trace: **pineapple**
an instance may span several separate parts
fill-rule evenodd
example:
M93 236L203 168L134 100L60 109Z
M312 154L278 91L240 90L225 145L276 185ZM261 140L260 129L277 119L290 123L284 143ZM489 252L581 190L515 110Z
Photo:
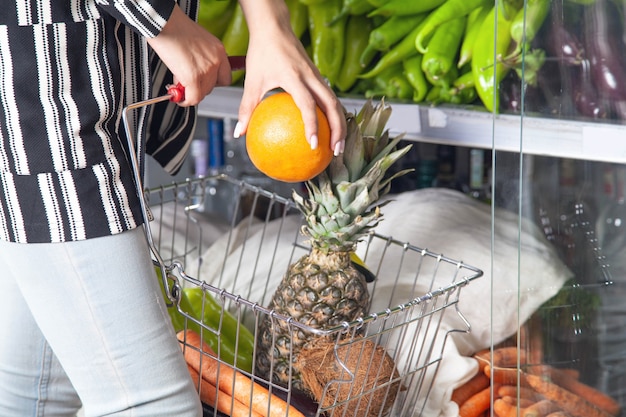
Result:
M388 168L409 150L409 145L397 151L396 147L402 136L391 138L385 127L392 110L383 100L375 107L369 99L356 116L346 113L348 131L343 155L335 157L327 169L315 178L307 182L308 198L304 198L294 191L293 198L306 223L300 232L310 239L311 252L290 266L273 296L268 309L315 329L327 329L366 315L369 307L369 295L365 277L353 265L350 256L357 244L379 221L382 215L376 201L389 191L391 180L409 171L401 171L388 178L383 178ZM302 348L316 337L313 333L294 327L292 332L285 321L266 319L260 323L256 352L256 373L286 386L291 380L294 388L303 389L299 376L289 361L291 351L293 362Z

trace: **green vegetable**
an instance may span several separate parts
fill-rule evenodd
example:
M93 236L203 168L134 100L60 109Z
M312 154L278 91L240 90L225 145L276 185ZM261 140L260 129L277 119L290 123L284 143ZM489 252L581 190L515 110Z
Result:
M342 6L341 0L328 0L323 3L309 5L308 10L312 52L312 59L322 75L328 80L331 86L335 85L342 64L345 51L345 31L347 18L343 18L330 26L328 24L336 15L340 13Z
M217 37L221 38L225 32L231 19L235 9L236 1L232 0L201 0L199 4L197 22L203 27Z
M425 101L435 104L439 103L443 101L440 97L440 95L442 88L441 86L432 86L428 92L425 98Z
M336 86L340 91L345 92L349 90L355 83L358 79L359 75L363 72L363 66L361 65L360 58L368 43L368 34L373 25L370 19L362 15L353 15L348 17L346 28L346 47L342 66L337 77Z
M235 7L233 15L225 32L222 38L222 42L225 48L226 53L231 56L238 56L245 55L247 51L249 39L249 29L241 6L237 3ZM232 81L233 85L243 77L245 70L232 71Z
M186 329L192 330L200 335L203 339L218 355L221 360L249 373L252 369L253 361L254 337L251 332L234 317L231 313L226 310L208 293L200 287L186 288L178 293L177 304L172 304L166 294L160 268L155 265L158 281L167 306L167 310L176 333ZM173 285L173 279L167 286Z
M521 8L523 8L525 1L523 0L497 0L497 4L498 12L506 20L512 20Z
M392 16L379 26L372 30L369 35L369 45L380 51L388 51L392 46L405 37L418 25L426 18L427 14L425 13L420 13L420 14L401 16Z
M391 0L367 0L369 4L375 7L380 7L389 2Z
M378 51L388 51L398 42L404 38L418 25L426 18L425 12L420 14L404 16L393 16L385 20L382 24L370 31L368 45L362 53L360 60L362 66L366 66L371 61Z
M454 64L447 73L443 75L438 78L432 80L425 74L426 77L432 85L437 85L441 86L446 89L450 89L453 88L453 82L458 78L459 70Z
M451 20L466 16L479 7L487 6L490 3L486 0L448 0L427 16L426 21L421 30L416 36L415 42L415 46L420 52L425 53L427 49L424 42L440 25Z
M472 71L469 71L461 75L454 80L453 85L456 88L460 90L467 88L472 88L475 86L475 82L474 77Z
M536 86L538 81L537 79L538 73L545 61L545 50L536 48L522 53L518 55L513 59L505 59L504 63L515 70L519 77L521 79L531 86Z
M307 6L316 5L324 3L330 0L299 0L301 3Z
M288 9L290 14L290 24L297 38L300 39L303 35L308 29L308 7L302 3L298 0L285 0Z
M473 74L470 68L470 70L459 76L453 81L452 86L448 91L450 96L450 102L454 104L466 104L471 103L476 100L477 96Z
M369 90L365 93L366 98L381 97L404 99L412 99L413 93L413 88L404 75L402 64L399 63L386 69L376 76L374 82L374 88Z
M253 352L255 343L253 334L244 326L209 293L200 287L191 287L183 289L183 294L187 297L193 316L202 322L209 330L205 329L201 335L208 334L210 338L219 338L217 354L225 361L244 371L251 371L253 364Z
M350 15L362 15L367 13L373 10L375 8L366 0L344 0L342 8L338 15L337 15L327 24L332 25L336 22Z
M472 11L468 16L465 34L462 41L457 62L457 67L460 68L464 65L470 62L472 57L476 39L486 16L487 16L491 8L484 6Z
M482 25L475 43L481 47L475 49L471 64L472 72L474 76L475 85L478 95L489 112L499 110L499 99L497 91L499 84L510 69L502 62L502 58L508 51L511 41L510 28L511 22L506 20L499 12L496 25L496 9L494 5L490 11Z
M162 276L161 270L159 266L155 265L155 269L162 294L166 303L168 313L175 331L175 332L179 332L185 328L185 318L178 310L175 304L172 303L165 290L164 282ZM173 285L173 281L168 280L168 289Z
M379 51L368 44L365 48L361 53L359 60L360 65L364 68L367 67L378 54Z
M429 11L435 9L448 0L390 0L385 3L368 14L369 17L376 16L386 16L409 15L417 14Z
M512 39L516 44L516 49L509 55L512 57L522 53L524 46L530 44L542 26L550 10L551 4L551 0L529 0L526 6L522 8L515 16L512 21L510 30Z
M423 57L422 64L422 69L427 79L433 84L435 84L449 73L452 68L456 68L456 58L464 33L466 18L464 15L455 19L444 22L436 28L429 43L429 47Z
M469 86L462 89L454 87L447 87L439 85L432 87L427 96L426 101L436 104L443 103L447 103L459 105L472 103L477 97L475 88Z
M557 294L543 304L542 304L537 313L544 322L545 328L551 330L555 328L572 329L570 334L575 334L576 331L587 328L592 328L597 310L601 305L602 301L598 293L580 284L574 279L570 279L561 287Z
M406 59L418 54L414 44L414 39L424 22L422 22L416 27L406 36L381 57L372 69L366 73L361 75L362 78L369 78L374 77L380 74L388 68L400 63Z
M407 80L412 86L414 91L413 94L413 101L418 103L424 100L430 88L430 86L422 70L422 59L423 57L420 53L403 61L404 74Z

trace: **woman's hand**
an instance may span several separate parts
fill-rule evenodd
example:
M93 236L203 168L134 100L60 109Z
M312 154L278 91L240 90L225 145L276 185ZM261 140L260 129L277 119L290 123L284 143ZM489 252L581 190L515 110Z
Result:
M291 94L301 111L305 127L305 134L313 148L317 146L317 135L318 129L315 108L316 103L327 116L331 130L331 147L336 155L343 152L346 130L346 121L343 107L308 56L299 39L297 39L290 26L288 10L283 0L239 0L248 23L250 38L246 61L246 75L242 100L239 111L239 119L234 133L235 137L245 134L252 111L268 91L277 88L281 88Z
M197 104L217 86L226 86L231 84L231 69L222 42L191 19L176 4L166 25L156 37L147 39L147 41L164 63L173 74L175 83L180 82L185 88L185 99L177 104L183 106L191 106Z

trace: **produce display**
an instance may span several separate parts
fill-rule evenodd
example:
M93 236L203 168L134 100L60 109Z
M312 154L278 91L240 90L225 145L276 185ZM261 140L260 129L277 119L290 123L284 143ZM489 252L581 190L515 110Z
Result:
M291 14L291 25L322 74L339 94L377 97L419 103L481 106L490 111L518 113L522 111L547 116L600 119L626 119L626 61L623 12L617 4L608 0L528 0L500 0L496 2L483 0L286 0ZM201 0L199 22L223 40L228 54L245 55L249 35L241 9L235 0ZM242 83L243 70L233 74L233 84Z
M614 417L620 414L621 407L617 401L592 387L580 381L578 372L574 369L559 368L548 365L527 356L526 351L513 346L495 347L492 353L489 349L477 352L474 356L478 363L478 371L470 380L456 389L452 395L452 400L459 405L459 417L478 417L492 414L498 417L511 417L515 416L526 417Z
M382 215L376 201L390 190L390 182L407 171L401 171L385 179L386 170L410 149L411 145L396 150L402 136L391 138L385 127L392 110L383 100L375 106L368 100L356 115L347 113L347 135L343 154L333 159L327 169L306 184L309 197L303 197L295 190L292 198L306 221L301 231L309 240L312 251L291 265L278 286L270 302L269 309L314 329L329 329L367 315L370 303L366 278L353 264L351 257L358 243L378 222ZM259 324L255 353L257 374L278 383L304 389L300 375L291 365L306 345L320 336L304 330L294 331L290 323L265 317Z

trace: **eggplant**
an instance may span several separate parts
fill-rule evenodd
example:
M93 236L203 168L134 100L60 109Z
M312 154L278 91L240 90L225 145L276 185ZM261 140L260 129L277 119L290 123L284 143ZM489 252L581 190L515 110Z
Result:
M546 105L540 110L542 114L548 114L554 116L567 118L576 116L577 113L573 101L574 86L571 75L571 67L564 66L555 61L547 61L538 74L538 85Z
M294 407L299 411L306 417L315 417L319 407L317 402L313 400L310 396L303 392L292 388L291 391L289 404ZM285 401L287 401L287 392L280 390L275 389L271 392L277 396L281 398Z
M612 101L626 101L626 72L622 62L620 52L615 46L615 41L612 35L615 25L612 21L609 2L605 0L597 0L593 5L589 6L585 14L584 27L584 39L586 52L589 62L591 78L601 95Z
M578 67L572 68L573 83L576 87L574 91L574 105L579 114L585 117L593 119L606 119L609 114L608 104L602 98L593 84L591 78L591 76L587 61Z
M510 72L503 80L500 85L500 109L502 112L509 113L520 114L522 110L522 83L515 72Z
M551 56L554 56L560 64L571 65L575 66L580 65L585 58L585 53L583 45L576 35L564 27L562 20L557 20L555 19L550 26L546 48Z
M270 392L285 401L287 401L288 394L290 395L289 404L298 410L306 417L316 417L319 406L318 403L306 393L300 390L293 388L288 392L283 389L273 388ZM264 382L260 380L254 381L270 390L269 386Z

